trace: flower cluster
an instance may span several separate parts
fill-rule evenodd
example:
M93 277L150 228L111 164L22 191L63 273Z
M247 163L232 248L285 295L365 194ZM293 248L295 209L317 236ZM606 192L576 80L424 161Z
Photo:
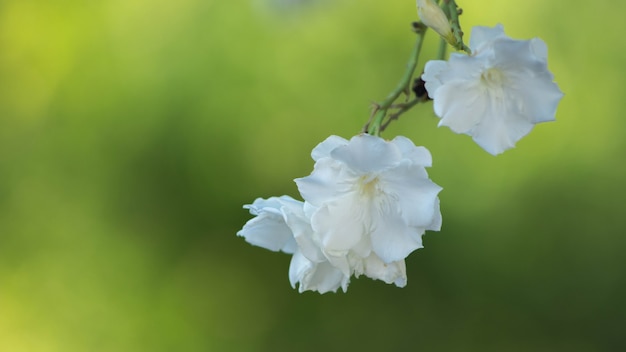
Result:
M309 176L295 180L304 202L297 201L287 196L256 200L253 204L246 206L255 217L247 222L238 235L244 237L249 243L275 251L281 250L293 255L288 274L293 287L298 283L300 292L308 290L322 292L335 291L340 287L346 292L350 277L363 275L402 287L406 284L405 258L413 251L422 247L422 236L426 230L439 231L441 224L438 195L441 188L429 179L425 168L432 165L431 155L426 148L416 146L406 137L397 137L390 142L364 133L348 140L332 135L313 149L312 156L315 162L314 170Z
M537 38L529 40L514 40L505 35L501 24L491 28L478 26L473 28L470 40L471 55L452 53L449 61L433 60L427 63L422 77L429 95L434 101L434 111L441 119L438 126L447 126L455 132L471 135L476 143L488 152L495 155L513 147L517 141L530 132L535 124L554 120L557 106L563 94L553 80L553 75L547 70L547 46L543 41Z
M502 26L473 28L469 47L463 43L463 35L458 18L461 12L454 1L417 0L417 7L421 22L413 25L418 38L405 73L397 88L381 102L374 105L374 110L362 133L348 140L332 135L313 149L314 169L311 175L294 180L304 201L299 201L287 196L258 199L246 207L254 217L237 233L250 243L267 249L293 254L288 275L292 286L300 291L336 292L340 287L346 292L351 277L365 276L401 287L407 283L405 257L422 246L422 237L427 230L440 231L442 221L438 196L441 188L430 180L425 168L432 166L431 154L426 148L415 146L411 140L401 136L388 141L378 137L388 124L417 104L427 101L426 94L434 101L434 112L440 118L439 126L447 126L454 132L470 135L476 143L490 154L497 155L512 147L538 123L554 120L557 106L563 95L547 66L547 46L541 39L515 40L505 35ZM454 48L468 54L454 53L445 61L445 50L440 50L438 59L426 62L423 74L413 87L416 97L397 103L398 97L408 93L427 26L431 28Z

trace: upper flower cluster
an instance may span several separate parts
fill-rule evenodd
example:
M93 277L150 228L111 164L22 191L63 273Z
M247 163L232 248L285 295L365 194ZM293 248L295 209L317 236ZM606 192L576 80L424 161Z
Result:
M517 141L530 132L535 124L554 120L557 106L563 94L554 81L547 67L547 48L545 43L537 38L529 40L514 40L505 35L501 24L492 28L478 26L473 28L470 40L471 55L452 53L449 61L433 60L427 63L422 77L429 95L434 101L434 111L441 119L438 125L450 127L454 132L467 134L473 137L474 141L489 153L496 155L514 146Z
M251 243L275 251L280 250L293 255L290 268L290 281L294 287L299 282L299 291L310 290L323 292L336 291L340 286L345 291L352 275L363 275L402 287L406 284L405 258L414 250L422 247L421 237L426 230L438 231L441 226L438 193L442 189L429 179L425 167L431 166L431 156L427 149L415 146L409 139L400 136L388 142L379 137L363 134L348 140L333 135L313 149L312 156L315 161L314 171L309 176L295 180L305 202L300 202L287 197L258 199L248 207L255 218L251 219L238 234Z

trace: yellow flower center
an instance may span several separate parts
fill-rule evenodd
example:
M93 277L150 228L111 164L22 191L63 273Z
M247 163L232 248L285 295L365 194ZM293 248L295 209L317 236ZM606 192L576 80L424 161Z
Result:
M371 198L375 196L380 191L378 186L379 180L377 176L369 175L364 175L359 178L358 182L360 194L366 197Z
M481 82L489 87L501 87L504 83L506 77L500 69L496 68L490 68L481 73Z

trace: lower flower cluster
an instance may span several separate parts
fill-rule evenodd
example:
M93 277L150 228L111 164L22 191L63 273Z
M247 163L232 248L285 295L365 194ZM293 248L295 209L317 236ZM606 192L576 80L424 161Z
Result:
M427 148L416 146L406 137L397 137L389 141L365 133L347 140L336 136L331 136L314 148L312 154L315 164L313 172L308 176L294 180L304 201L299 201L287 196L256 199L252 204L244 206L254 217L237 233L250 243L274 251L281 251L293 255L289 270L289 278L292 286L300 291L336 292L340 287L346 292L351 277L365 276L401 287L405 286L407 281L405 259L413 251L422 247L422 236L426 230L439 231L441 224L438 194L442 188L431 181L425 169L433 163Z

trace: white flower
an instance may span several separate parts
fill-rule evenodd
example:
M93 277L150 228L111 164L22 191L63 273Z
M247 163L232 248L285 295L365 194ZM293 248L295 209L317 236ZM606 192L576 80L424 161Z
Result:
M406 283L404 260L408 254L422 246L421 237L426 230L440 230L441 218L437 194L442 189L429 179L425 167L431 166L431 154L423 147L417 147L406 137L397 137L390 142L377 137L363 134L348 140L333 135L321 143L311 153L316 162L312 175L295 180L305 202L304 211L309 216L318 247L326 259L344 273L364 274L369 277L402 286Z
M250 243L274 251L282 251L293 255L289 270L289 278L293 288L299 282L299 293L308 290L324 293L331 291L335 292L340 286L346 292L349 281L349 275L345 275L338 269L334 267L319 253L315 252L313 242L313 233L308 219L304 214L303 203L286 196L264 199L258 198L250 205L243 206L249 209L252 214L257 216L247 222L237 235L245 238ZM299 243L303 243L310 258L300 251Z
M448 19L442 9L432 0L416 0L418 14L422 23L434 30L449 43L456 46L456 40L453 33Z
M448 61L434 60L427 63L422 77L429 95L434 101L434 111L441 119L438 126L447 126L457 133L463 133L472 136L475 142L488 152L495 155L513 147L517 141L530 132L535 124L554 120L557 106L563 94L553 80L553 75L547 70L547 48L545 43L537 38L529 40L514 40L505 35L501 24L493 28L485 27L473 27L470 42L472 55L453 53Z
M289 254L293 254L297 249L297 245L291 230L286 224L281 208L285 205L302 203L290 197L286 196L280 197L272 197L268 199L257 198L252 204L244 205L244 209L249 209L250 213L256 217L249 220L237 234L245 238L248 243L273 251L282 251Z
M424 147L416 147L408 138L398 137L389 142L370 135L359 135L349 141L332 135L313 150L312 155L316 162L314 171L310 176L295 180L305 200L304 204L287 196L255 200L253 204L244 206L256 217L248 221L238 233L250 243L268 249L293 254L289 270L289 278L294 289L298 284L300 292L310 290L324 293L342 288L345 293L351 275L363 275L401 287L406 285L406 268L404 259L412 251L422 246L421 237L426 230L440 230L441 217L437 195L441 189L428 178L425 168L431 165L431 155Z

